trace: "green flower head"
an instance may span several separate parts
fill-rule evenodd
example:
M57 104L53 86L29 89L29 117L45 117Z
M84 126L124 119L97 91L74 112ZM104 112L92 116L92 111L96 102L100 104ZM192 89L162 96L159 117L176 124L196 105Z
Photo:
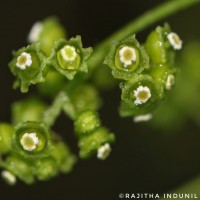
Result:
M148 75L137 75L131 80L126 82L124 86L122 88L122 93L121 98L123 102L120 112L123 113L123 111L127 111L128 109L131 114L132 115L136 115L148 112L152 107L158 99L160 99L159 95L157 91L157 88L155 87L153 79Z
M128 80L132 77L134 73L141 73L144 69L149 68L149 58L145 50L139 43L135 38L135 34L119 42L115 42L112 47L109 53L104 62L106 64L112 69L112 73L115 78L121 79Z
M86 61L92 52L92 48L83 48L82 46L81 37L79 36L75 36L77 37L69 39L68 41L63 39L57 41L50 57L48 60L49 65L51 65L62 74L68 78L70 80L74 78L75 74L79 72L80 71L87 72L88 70L87 64Z
M12 73L16 78L16 80L14 84L14 88L19 87L20 87L22 93L23 92L27 92L30 85L45 81L45 77L47 72L46 67L46 58L44 54L40 49L40 43L36 43L23 48L22 48L17 51L13 53L13 58L11 62L9 64L10 69Z
M49 154L49 150L51 147L51 140L50 135L44 124L39 122L30 121L17 124L15 128L14 141L13 143L16 150L16 151L24 156L29 157L38 158L46 156Z

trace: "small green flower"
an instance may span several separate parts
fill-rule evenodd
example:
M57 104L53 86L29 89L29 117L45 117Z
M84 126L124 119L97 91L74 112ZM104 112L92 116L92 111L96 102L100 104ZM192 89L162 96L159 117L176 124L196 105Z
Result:
M42 51L43 51L48 55L50 55L51 52L55 41L62 38L64 39L66 38L66 34L64 29L61 25L56 17L49 17L42 21L36 22L32 27L28 36L28 42L31 43L40 42Z
M107 153L103 151L102 153L100 152L102 151L98 149L100 148L104 145L108 143L112 143L115 141L115 137L114 134L110 133L109 133L107 129L103 127L102 127L95 129L90 135L83 137L80 138L79 142L79 146L80 150L79 154L82 159L84 159L88 158L93 155L93 154L98 152L98 154L96 155L99 155L98 158L103 159L105 158L103 157L108 157L103 153L107 154Z
M115 42L112 47L109 53L104 62L106 64L112 69L112 73L115 78L127 80L131 79L132 76L136 73L140 73L145 69L149 68L149 58L144 48L139 43L135 38L135 35L133 35L119 42Z
M69 80L73 79L76 73L80 71L87 72L88 70L87 64L86 61L92 52L92 48L83 48L82 46L81 37L79 36L74 37L76 38L71 38L71 39L67 41L68 40L61 39L56 42L51 55L49 59L48 60L49 65L51 65L62 74L68 78Z
M14 128L10 125L6 123L0 123L0 155L2 154L6 154L10 152L11 150L12 152L12 147L11 143L14 132Z
M16 80L14 84L14 88L20 87L22 93L23 92L27 92L30 85L45 81L45 77L47 73L46 62L46 58L44 54L40 49L40 43L36 43L23 48L22 48L17 51L13 53L13 58L11 62L9 64L10 69L12 73L16 78Z
M155 102L157 102L160 98L159 94L152 78L148 75L144 75L140 74L141 75L134 76L131 80L126 82L122 88L122 93L121 97L123 102L128 105L125 108L129 109L132 114L136 115L140 114L145 113L154 106ZM124 106L120 108L123 110Z
M95 129L101 125L101 123L97 114L98 113L89 110L87 111L85 111L79 114L77 118L75 120L75 130L79 137L85 136L86 135L91 134L91 132L95 130Z
M44 124L40 122L28 121L26 122L20 123L16 125L15 130L14 138L13 139L13 143L16 150L16 152L20 153L20 154L29 158L38 158L43 157L48 155L51 147L51 140L49 132L46 128Z

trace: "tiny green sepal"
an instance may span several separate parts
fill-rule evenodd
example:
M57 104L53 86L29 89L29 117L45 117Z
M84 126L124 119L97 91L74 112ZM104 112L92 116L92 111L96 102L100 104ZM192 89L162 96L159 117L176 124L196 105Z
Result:
M26 122L20 123L15 126L15 133L13 139L13 144L16 152L19 153L25 157L32 158L39 158L44 157L49 155L49 152L52 147L50 134L43 122L28 121Z
M51 65L62 74L68 78L70 80L74 79L75 74L79 72L79 71L86 72L88 71L88 67L86 61L88 59L92 52L92 48L83 48L82 45L81 37L79 36L74 37L76 38L70 38L72 39L68 40L61 39L55 42L55 45L50 56L48 60L48 64Z
M105 58L104 63L108 65L112 70L113 77L124 80L129 80L136 73L140 73L145 69L149 68L149 58L144 48L139 43L135 38L135 35L132 35L127 38L119 42L115 42L112 47L107 57Z
M64 29L57 18L55 17L49 17L41 21L39 21L34 24L33 25L29 33L28 38L27 38L29 43L41 42L41 49L49 56L56 40L61 39L61 38L66 39L66 33Z
M10 124L4 123L0 123L0 155L9 153L12 149L12 138L14 133L14 129Z
M79 114L75 120L74 124L75 126L75 132L77 133L78 137L81 137L85 136L89 134L101 125L101 123L99 117L97 113L93 111L88 110Z
M47 73L46 62L46 57L44 53L40 50L40 44L38 43L34 43L34 44L24 47L13 53L13 58L12 60L9 64L10 69L12 73L16 78L16 79L13 86L15 88L20 87L22 93L27 92L30 85L45 81L45 77Z
M125 101L126 106L126 110L127 110L127 106L129 107L130 111L133 115L136 115L148 112L162 96L162 94L159 94L157 89L151 76L147 75L143 75L141 74L136 76L135 76L129 81L123 84L121 98L124 103ZM123 106L122 109L124 108Z
M90 157L94 154L97 153L98 149L102 147L103 145L107 144L112 143L115 141L115 137L114 134L110 133L107 129L103 127L98 127L100 128L95 129L90 135L80 138L78 145L80 149L79 156L80 154L80 158L85 159L89 158Z

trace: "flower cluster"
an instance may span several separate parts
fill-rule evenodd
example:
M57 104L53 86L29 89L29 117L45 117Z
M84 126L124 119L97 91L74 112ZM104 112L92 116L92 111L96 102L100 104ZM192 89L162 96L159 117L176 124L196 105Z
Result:
M68 79L72 80L79 71L83 72L87 72L87 65L86 61L89 57L92 52L92 48L83 48L81 38L79 35L66 41L66 33L62 27L55 18L48 18L42 22L38 22L34 25L29 34L28 39L32 44L20 49L13 53L13 58L9 65L12 74L16 77L16 81L14 83L14 88L20 87L21 92L27 92L30 85L38 83L45 82L48 74L50 72L54 69L64 76Z
M135 38L135 34L119 42L115 42L112 47L109 53L104 62L106 64L112 69L112 73L114 77L123 81L120 85L122 90L120 112L121 116L134 116L144 114L148 114L154 106L158 102L162 99L167 90L171 90L175 83L175 75L177 68L174 63L175 51L182 48L182 41L176 33L172 32L168 24L165 24L164 27L158 27L153 31L149 35L144 45L140 45L138 41Z

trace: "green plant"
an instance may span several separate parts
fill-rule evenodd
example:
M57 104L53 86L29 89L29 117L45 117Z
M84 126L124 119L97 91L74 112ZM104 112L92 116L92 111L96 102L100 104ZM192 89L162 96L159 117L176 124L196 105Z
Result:
M101 102L97 89L91 82L95 69L100 68L105 64L111 68L113 77L119 80L120 87L122 91L120 108L119 112L121 116L133 116L137 119L143 120L148 118L149 114L155 107L168 93L174 85L177 69L175 62L175 54L182 46L182 42L178 35L172 32L170 27L167 23L163 27L159 26L149 34L145 43L141 45L136 38L135 33L158 20L179 10L198 2L197 0L178 0L168 2L153 10L127 25L110 37L94 48L93 53L91 48L83 48L80 35L67 40L65 31L55 18L49 18L39 23L35 24L29 35L29 41L33 43L13 53L13 58L9 65L10 69L16 80L14 84L14 88L20 88L21 92L28 92L30 85L37 84L39 93L54 101L49 107L40 99L28 99L13 103L12 109L12 124L1 124L0 129L0 148L1 158L0 165L4 170L1 175L11 184L15 184L15 177L16 177L28 184L32 184L36 179L41 180L47 180L60 172L65 173L70 172L77 159L71 152L61 138L51 129L56 119L62 111L70 118L74 121L75 133L78 140L79 152L79 156L84 159L96 154L98 158L103 160L107 158L111 150L110 143L114 142L115 136L106 128L102 124L97 112L100 106ZM102 82L107 82L106 88L111 86L109 84L116 85L116 82L110 82L100 78Z

